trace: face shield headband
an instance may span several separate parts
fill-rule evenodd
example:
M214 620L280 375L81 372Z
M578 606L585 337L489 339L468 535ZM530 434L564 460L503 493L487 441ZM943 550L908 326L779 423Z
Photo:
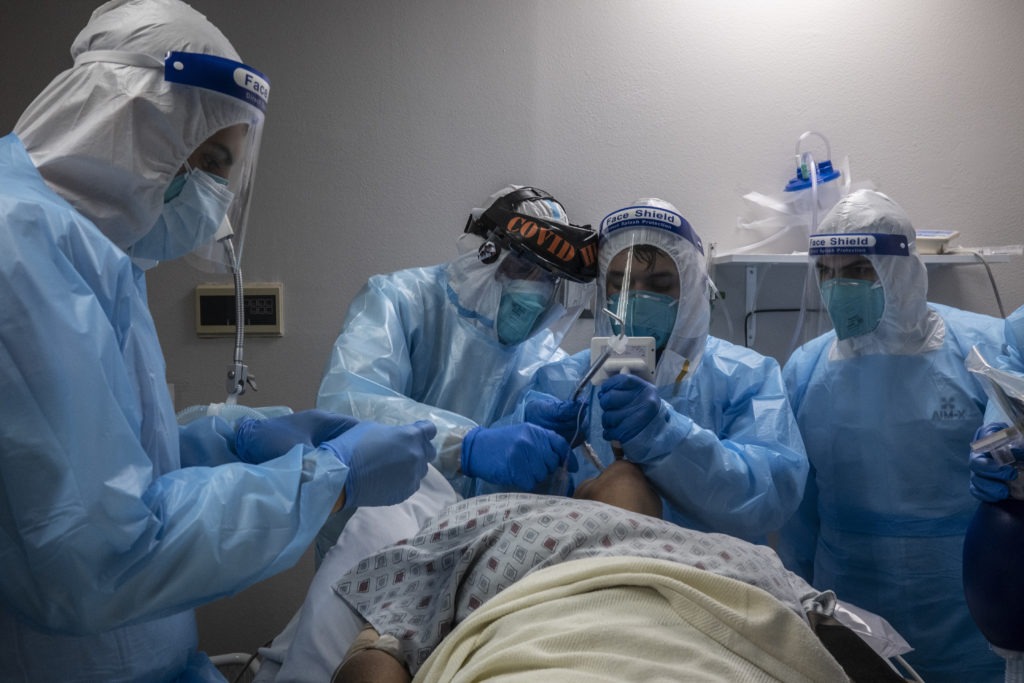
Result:
M876 256L910 256L909 240L904 235L883 233L838 233L812 235L809 240L809 264L818 283L823 305L827 310L838 340L856 339L877 329L885 313L886 301L883 285L883 273L878 271L881 265ZM869 280L858 274L866 260L870 262L873 277ZM824 263L833 274L823 279L821 267Z
M169 52L163 63L164 77L167 82L213 91L244 105L241 110L247 114L241 122L245 127L245 137L240 158L230 159L230 171L227 176L228 186L234 197L217 233L212 241L184 257L191 265L209 272L227 272L233 268L241 257L266 108L269 95L269 81L262 73L239 62L212 55L184 52ZM234 253L227 249L224 240L230 236Z
M636 206L622 209L607 215L600 224L600 234L607 236L621 229L654 228L666 230L684 238L696 247L699 253L703 256L704 252L701 240L686 219L676 212L666 209L648 206Z
M554 199L550 194L535 188L523 187L500 197L477 220L471 215L467 221L465 232L478 235L486 240L479 250L479 259L485 263L494 263L503 249L507 249L558 277L563 277L577 283L591 282L596 276L597 234L589 225L581 226L561 223L514 211L513 207L524 201L535 199Z
M869 233L847 233L845 234L820 234L811 236L809 240L809 253L810 257L821 256L844 255L867 255L910 256L909 240L902 235Z

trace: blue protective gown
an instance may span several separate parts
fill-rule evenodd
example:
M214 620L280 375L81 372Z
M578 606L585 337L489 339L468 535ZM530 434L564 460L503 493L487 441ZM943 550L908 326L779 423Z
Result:
M886 617L916 650L905 656L926 681L1002 681L1002 661L992 653L967 612L961 579L963 536L978 504L968 491L968 446L981 422L987 397L964 367L964 360L973 345L1000 342L1002 320L931 303L946 325L942 346L919 354L872 354L830 359L836 333L828 332L796 350L784 368L784 378L811 463L811 473L800 509L783 531L779 551L786 565L820 589L834 589L842 599Z
M240 464L231 452L232 426L205 419L190 427L206 434L188 434L181 441L166 383L164 361L146 301L142 274L119 248L45 184L17 136L0 137L0 290L5 293L0 319L0 545L0 679L32 681L148 681L220 679L198 652L193 607L244 588L294 564L309 544L343 487L347 469L328 451L296 449L262 465Z
M644 443L649 456L642 469L663 498L663 518L687 528L733 535L753 541L763 541L765 534L779 527L798 504L808 469L801 437L787 400L777 360L707 335L700 364L681 382L656 385L663 404L659 415L633 440ZM589 349L539 371L531 389L566 401L590 364ZM593 387L583 392L590 407L589 440L605 466L615 459L610 446L602 437L601 410ZM587 459L578 455L580 470L571 476L574 485L599 473Z
M1017 372L1024 373L1024 305L1010 314L1005 321L1005 345L1003 357L1000 361L1000 367Z
M474 250L446 264L372 276L352 302L333 348L317 397L317 407L393 425L427 418L437 426L438 467L461 495L468 495L473 482L458 474L462 437L475 426L487 426L513 410L522 391L541 364L567 356L557 345L578 313L556 304L529 338L514 346L500 343L493 328L502 286L493 277L500 263L481 264Z
M1005 320L1003 345L997 350L987 353L983 353L983 357L997 369L1013 373L1024 374L1024 305L1007 316ZM985 414L985 423L1001 422L1006 424L1010 421L1008 417L995 401L989 401Z

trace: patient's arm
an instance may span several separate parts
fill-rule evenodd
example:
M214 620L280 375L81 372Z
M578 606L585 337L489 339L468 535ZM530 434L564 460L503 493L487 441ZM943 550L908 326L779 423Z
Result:
M347 659L337 670L332 679L332 683L410 683L412 678L404 666L390 655L382 651L369 649L360 652Z

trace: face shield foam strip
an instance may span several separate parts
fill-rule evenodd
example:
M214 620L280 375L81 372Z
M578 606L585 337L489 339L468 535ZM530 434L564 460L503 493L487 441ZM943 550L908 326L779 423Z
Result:
M864 233L849 233L845 234L821 234L811 236L809 242L809 256L838 255L871 255L909 256L909 244L907 238L901 235Z
M622 209L607 215L600 224L600 231L603 236L621 229L643 227L657 228L667 230L684 238L691 242L702 255L704 252L701 239L693 230L688 221L679 214L670 210L648 206L636 206Z
M262 112L266 111L270 85L265 75L239 62L212 55L184 52L169 52L164 61L164 76L166 81L203 88L228 95L254 106Z

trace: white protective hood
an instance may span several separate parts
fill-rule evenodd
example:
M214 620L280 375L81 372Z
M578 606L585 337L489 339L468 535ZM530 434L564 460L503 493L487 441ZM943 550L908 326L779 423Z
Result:
M867 334L836 341L830 351L830 358L836 359L873 354L887 354L908 355L922 353L942 347L946 327L940 316L927 305L928 278L926 268L917 252L915 231L907 215L897 203L881 192L866 189L856 191L841 199L825 217L814 235L863 233L900 236L906 241L907 255L866 254L877 274L883 288L885 304L883 315L876 329ZM811 258L811 268L817 260Z
M164 80L163 61L169 51L204 53L240 62L239 56L225 36L199 13L178 0L114 0L98 7L71 47L72 58L94 51L115 51L139 65L85 60L57 76L28 107L14 128L48 185L98 226L103 233L124 250L153 228L163 206L163 193L187 157L213 133L228 126L251 121L251 108L239 101L202 88L177 86Z

